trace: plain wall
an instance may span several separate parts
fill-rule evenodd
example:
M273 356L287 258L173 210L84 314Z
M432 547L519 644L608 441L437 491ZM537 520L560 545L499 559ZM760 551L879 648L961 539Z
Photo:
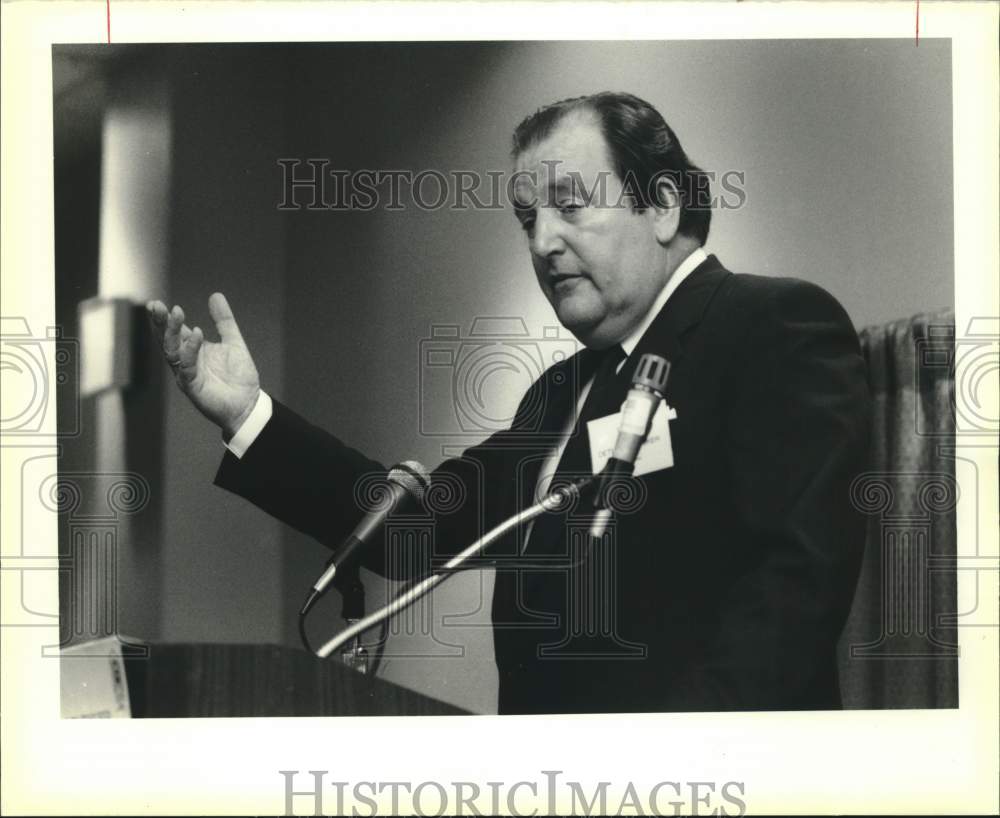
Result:
M167 49L173 93L174 143L171 203L169 290L160 297L185 306L189 324L213 332L206 299L216 289L232 295L240 306L240 327L269 389L282 391L285 330L283 222L276 215L272 192L271 157L284 132L282 118L273 114L280 106L282 79L273 67L247 60L222 59L200 48ZM281 638L281 525L254 507L211 485L224 451L219 430L205 421L170 383L165 425L164 564L161 631L163 641L278 642Z

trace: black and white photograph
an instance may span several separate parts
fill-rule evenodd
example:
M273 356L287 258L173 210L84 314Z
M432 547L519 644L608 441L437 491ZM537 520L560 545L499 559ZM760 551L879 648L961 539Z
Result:
M965 723L982 704L983 650L996 651L996 532L979 521L995 517L998 345L995 250L978 250L996 230L995 174L970 182L968 158L995 149L996 106L968 131L956 40L919 16L898 36L874 32L629 38L593 27L572 39L538 27L537 4L507 4L503 37L313 36L113 37L114 2L106 7L107 41L54 37L46 47L50 94L27 105L50 107L48 188L17 194L50 198L47 257L4 266L4 284L45 291L50 314L3 303L3 422L5 489L4 632L54 675L44 690L53 730L113 728L120 737L169 735L201 756L218 730L258 738L274 753L298 731L310 738L228 803L205 779L193 787L189 810L225 814L259 791L283 814L492 813L676 814L913 809L915 792L948 793L926 781L904 796L887 785L869 800L826 798L811 777L876 755L873 724L910 746L926 724ZM671 769L581 770L562 760L601 734L595 745L673 743ZM816 748L795 747L812 723L834 736L794 786L748 762L754 752L812 756ZM468 759L477 735L528 765L501 775ZM108 800L151 815L180 807L151 788L146 802ZM988 792L996 749L964 776ZM423 758L409 767L376 749L400 741ZM63 796L56 815L101 811ZM682 745L715 761L702 773ZM997 9L958 3L981 22ZM436 772L435 752L465 772ZM5 182L4 235L15 194ZM996 89L995 54L984 82Z

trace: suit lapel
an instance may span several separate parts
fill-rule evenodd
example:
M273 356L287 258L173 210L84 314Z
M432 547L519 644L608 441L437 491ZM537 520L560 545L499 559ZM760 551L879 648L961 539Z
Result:
M643 354L650 353L665 357L674 367L684 355L684 336L700 322L717 289L731 273L725 269L714 255L709 255L681 284L668 300L659 314L641 338L618 376L623 379L621 386L622 391L626 390L639 360Z
M612 385L608 386L602 404L605 414L617 411L626 394L636 365L643 354L650 353L664 356L675 366L683 354L683 336L699 323L709 303L722 281L730 274L712 254L689 275L672 295L621 368ZM542 398L545 402L540 422L536 427L538 433L525 440L520 452L523 465L519 470L523 480L519 497L522 509L532 503L541 466L551 447L560 436L575 406L582 386L592 378L598 354L585 348L569 360L550 369L543 376ZM586 431L575 428L572 433L579 434Z

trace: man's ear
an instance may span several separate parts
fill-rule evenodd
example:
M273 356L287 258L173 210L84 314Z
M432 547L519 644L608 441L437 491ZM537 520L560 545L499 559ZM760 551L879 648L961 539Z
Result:
M655 176L653 192L656 200L652 203L655 236L658 242L664 246L673 240L678 231L682 207L682 199L675 181L666 175Z

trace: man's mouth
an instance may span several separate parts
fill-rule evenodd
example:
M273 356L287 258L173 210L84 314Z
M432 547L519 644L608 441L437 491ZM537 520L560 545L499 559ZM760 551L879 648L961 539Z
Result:
M549 276L549 285L554 290L571 286L575 282L581 280L584 276L577 274L554 274Z

